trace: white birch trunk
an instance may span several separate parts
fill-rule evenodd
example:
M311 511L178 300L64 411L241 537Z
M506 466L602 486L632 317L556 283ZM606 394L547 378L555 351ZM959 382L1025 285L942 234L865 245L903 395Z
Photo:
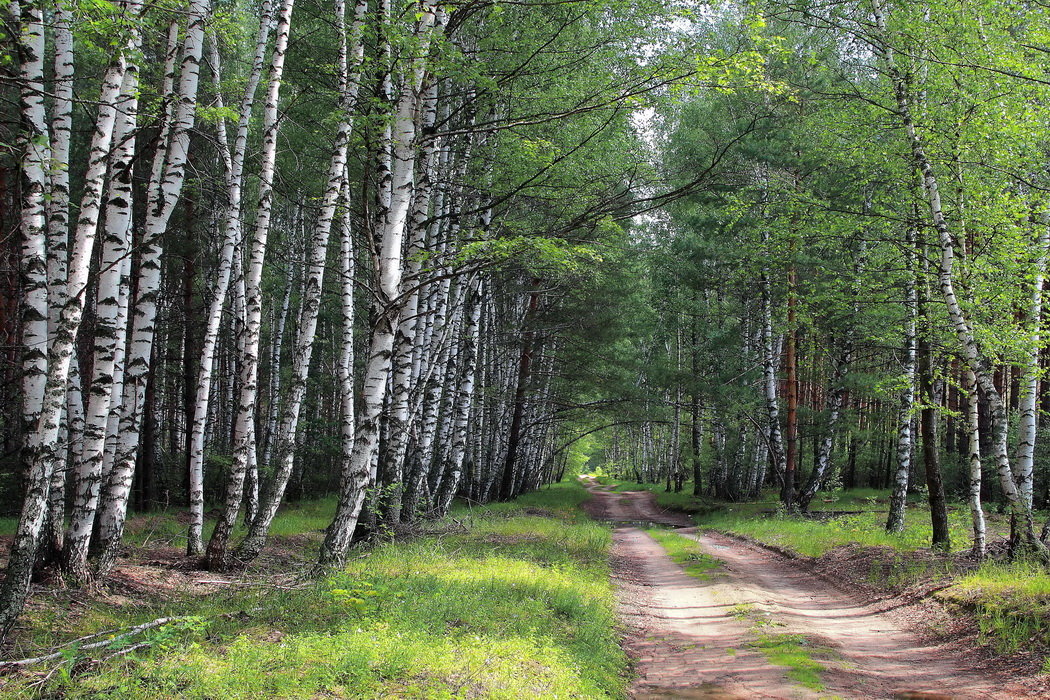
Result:
M881 0L872 0L876 24L881 35L882 45L875 48L880 50L892 83L898 111L907 135L913 158L921 174L922 189L929 208L930 217L940 245L939 286L960 345L963 357L975 374L978 386L989 402L992 416L992 439L1000 485L1021 530L1021 546L1044 557L1048 556L1046 546L1036 537L1032 510L1026 504L1016 484L1010 460L1008 442L1008 412L1002 397L995 386L989 370L987 358L982 352L957 297L954 276L954 242L942 206L938 180L913 120L908 87L896 64L894 51L890 44Z
M779 415L779 387L777 373L777 361L778 353L773 333L771 283L768 272L764 272L762 278L762 306L763 318L762 335L763 357L763 385L766 410L768 437L768 446L777 478L782 480L787 469L786 454L784 447Z
M477 352L482 305L481 299L476 299L472 305L468 326L465 332L463 344L460 350L460 361L462 365L462 375L457 388L457 396L454 405L453 438L443 486L438 496L436 508L438 516L446 515L458 490L463 468L463 463L466 452L468 432L468 420L472 408L477 362Z
M70 184L69 167L72 125L74 58L73 38L70 26L71 14L65 3L56 3L53 16L54 36L54 67L52 120L50 127L52 164L49 169L49 198L46 204L47 218L48 344L53 340L60 311L65 303L65 289L68 266ZM68 414L64 411L60 421L58 443L61 449L56 453L51 484L52 495L49 499L44 557L51 558L59 555L63 545L65 510L64 490L71 451L61 446L68 445L70 436Z
M1029 511L1033 506L1033 478L1035 445L1037 436L1038 416L1037 406L1040 377L1039 359L1041 347L1042 296L1046 272L1050 231L1046 221L1035 221L1039 231L1036 244L1037 255L1028 320L1030 331L1019 400L1019 412L1018 439L1015 463L1015 475L1020 498Z
M253 57L247 83L240 102L238 123L233 146L229 147L224 126L220 121L219 142L226 166L226 194L224 232L215 279L211 287L211 297L198 368L188 464L190 522L188 530L187 553L190 557L203 554L204 492L204 448L210 399L214 358L233 266L235 248L239 245L241 237L241 209L244 163L255 96L262 74L271 23L272 5L271 0L263 0L260 6L260 18ZM221 70L217 45L214 39L210 43L213 75L218 79ZM221 107L221 93L217 92Z
M102 512L103 528L109 535L101 540L96 570L99 576L109 570L115 560L122 537L144 416L146 386L149 376L156 328L157 300L161 280L163 237L172 213L181 196L190 142L190 133L195 123L200 66L204 41L205 23L211 8L211 0L188 0L186 29L179 72L177 93L172 95L170 116L162 127L161 142L152 164L136 285L125 365L124 387L119 428L120 437L106 492L106 502Z
M6 577L0 590L0 632L6 635L23 607L33 566L39 546L47 506L62 413L66 403L69 369L83 312L89 269L101 204L106 169L109 159L116 116L116 105L126 68L126 47L121 47L105 72L100 93L98 114L89 150L80 208L73 244L68 283L69 298L62 311L48 355L43 399L36 425L28 437L25 453L26 471L26 493L9 560ZM130 18L128 32L130 44L136 43L138 2L125 2L119 6L125 16ZM47 312L40 319L45 338ZM41 259L40 271L46 276L46 261ZM33 235L43 236L43 225Z
M376 294L378 301L363 386L363 409L357 420L353 453L347 469L341 476L340 492L336 515L328 529L319 557L319 568L336 567L345 561L377 453L379 417L384 405L393 349L394 331L400 310L397 305L403 274L403 244L412 196L415 171L416 119L420 88L436 12L434 4L425 1L422 6L416 30L420 45L420 54L410 64L398 102L392 132L393 149L391 155L389 207L385 208L380 236Z
M92 373L85 416L81 453L76 465L73 506L63 548L63 567L67 576L79 584L89 580L87 556L98 507L111 409L118 351L126 332L126 321L122 320L121 296L126 287L123 271L131 249L132 174L138 101L138 67L129 62L124 72L113 133L114 146L112 155L100 268L97 282Z
M241 357L239 397L237 401L234 428L233 460L227 479L224 508L208 546L207 557L209 570L225 570L228 566L228 542L242 502L244 478L251 458L249 453L256 450L254 425L258 378L258 357L261 327L262 300L261 283L272 215L273 185L276 162L277 140L280 123L278 112L285 60L288 45L294 0L282 0L279 8L274 47L270 65L262 122L263 137L259 176L259 200L245 277L246 316L244 320L244 347Z
M409 226L410 235L404 277L405 283L413 287L407 294L397 331L392 368L392 384L391 407L387 417L391 423L384 457L387 492L384 519L395 525L400 522L405 473L405 460L410 434L410 393L413 388L413 369L419 367L413 361L418 340L420 290L419 279L427 232L426 221L430 214L433 185L431 174L437 152L437 141L433 138L427 142L419 159ZM424 100L423 128L427 132L434 126L437 116L437 82L432 79Z
M905 524L906 502L913 452L913 413L917 358L917 344L916 321L918 313L918 302L915 253L916 231L909 227L906 238L906 256L909 275L904 305L907 315L904 327L904 342L902 354L902 377L904 385L901 390L898 407L895 462L896 466L893 479L893 486L886 526L886 532L898 533L903 531Z
M315 340L322 292L327 264L329 240L339 201L343 197L347 154L352 128L352 111L356 100L359 81L356 71L363 57L363 30L367 8L366 2L358 2L351 34L353 38L352 58L355 75L350 76L351 56L344 25L345 6L343 0L336 0L337 27L341 38L340 80L342 121L337 129L334 148L329 164L326 186L312 235L300 317L297 331L291 383L276 442L277 470L245 539L238 548L237 557L243 561L254 559L260 552L293 472L300 413L305 396Z
M967 394L966 427L967 431L968 457L968 498L972 517L973 535L972 553L980 560L986 556L986 526L981 497L982 477L982 469L980 449L979 416L979 404L976 377L972 370L968 368L965 371L965 390Z
M267 417L262 454L262 463L268 466L271 462L273 444L276 438L280 412L281 378L281 359L287 321L290 310L292 290L295 285L294 277L288 269L284 295L279 316L276 321L271 344Z
M355 380L354 373L355 277L356 271L351 222L350 200L351 194L349 178L345 176L343 184L343 210L339 219L340 247L340 306L342 319L340 344L338 356L338 369L340 416L340 474L346 473L350 466L355 438Z
M43 408L45 386L48 374L49 318L46 200L50 197L48 169L52 154L44 100L44 78L45 38L41 7L37 2L21 3L16 0L10 3L10 11L17 24L17 51L19 59L20 106L21 120L20 144L23 150L20 165L22 175L20 225L21 230L22 304L21 322L22 334L22 416L25 448L30 445L32 431L36 430Z

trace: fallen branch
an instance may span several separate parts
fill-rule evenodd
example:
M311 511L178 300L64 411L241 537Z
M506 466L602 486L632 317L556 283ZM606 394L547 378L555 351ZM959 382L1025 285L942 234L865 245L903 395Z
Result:
M287 586L269 582L261 582L214 580L195 580L194 583L198 585L223 585L253 587L268 587L281 590L301 590L309 586L305 584L296 586Z
M75 647L79 651L86 651L111 646L116 642L133 636L140 633L169 623L188 618L172 617L163 617L131 628L124 632L102 641ZM40 656L18 660L0 662L0 670L23 667L62 658L67 650L72 647L68 646L61 650ZM73 643L107 633L103 632L98 634L80 638Z

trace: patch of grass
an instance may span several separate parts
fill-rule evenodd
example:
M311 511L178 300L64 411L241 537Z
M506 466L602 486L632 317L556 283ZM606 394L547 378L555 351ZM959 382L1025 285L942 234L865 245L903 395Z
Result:
M764 516L755 514L752 508L730 508L698 518L699 525L720 531L747 536L758 541L806 556L818 557L836 547L848 544L857 544L863 546L885 546L904 551L928 548L931 540L931 529L928 517L920 512L909 513L905 530L899 534L888 534L884 528L885 513L873 511L822 519L815 519L778 512ZM962 550L970 547L970 514L959 507L948 512L953 549Z
M647 528L646 532L659 543L676 564L680 565L684 570L686 574L702 580L710 579L710 571L718 568L722 565L718 560L704 553L696 541L683 535L661 528Z
M772 628L785 627L783 623L772 618L765 612L752 603L741 603L731 607L728 614L742 621L747 621L751 623L749 631L751 637L748 646L761 652L772 664L786 668L788 678L807 688L820 692L825 688L820 674L826 669L821 662L813 657L818 654L828 656L833 654L831 650L814 644L803 634L782 632L777 634L768 630Z
M826 649L812 645L805 635L792 633L757 633L754 640L748 644L763 653L772 664L787 668L787 676L792 680L807 688L819 692L824 690L825 686L821 678L821 672L825 670L825 666L813 658L814 653L826 652Z
M957 580L954 585L935 594L940 600L975 611L982 637L993 644L1000 653L1011 653L1034 644L1050 647L1050 574L1044 566L1032 561L1016 561L1011 563L988 562L975 571Z
M137 651L70 678L57 675L42 689L29 690L30 677L13 676L3 690L9 697L56 696L71 698L245 698L268 697L418 698L621 697L625 694L626 659L618 644L607 553L612 539L608 527L584 519L574 508L587 495L577 484L563 484L508 504L457 512L467 527L466 533L383 544L359 554L344 571L301 590L247 589L199 599L158 602L147 607L99 605L64 632L66 640L87 632L169 614L194 615L204 621L187 629L170 630L167 638L149 650ZM309 515L303 515L299 525L312 528Z

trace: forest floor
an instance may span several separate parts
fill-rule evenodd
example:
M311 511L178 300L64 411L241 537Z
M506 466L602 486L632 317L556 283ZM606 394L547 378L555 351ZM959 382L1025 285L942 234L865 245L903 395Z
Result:
M872 595L872 589L855 585L849 577L836 577L834 565L821 572L818 559L792 557L739 537L696 529L686 514L660 509L652 492L619 492L591 483L592 500L584 506L591 516L614 523L613 569L626 631L626 649L634 660L637 677L631 689L635 698L995 698L1046 697L1045 679L1007 667L999 656L974 647L972 636L959 635L964 623L925 596ZM667 534L645 530L660 525L689 540L696 551L675 557L679 562L704 562L699 571L684 569L663 550L671 551Z
M479 507L459 506L450 519L421 523L416 529L358 548L345 569L317 581L306 576L333 505L330 501L304 503L286 509L265 552L252 568L221 576L199 570L178 548L186 523L175 513L159 513L136 518L121 562L112 575L83 590L67 589L57 581L35 584L31 602L8 646L0 650L0 698L99 698L131 700L293 698L444 698L621 698L628 681L628 665L617 634L610 556L610 528L587 517L579 506L589 496L578 484L565 482L508 502ZM44 662L12 666L10 661L49 654L56 655Z

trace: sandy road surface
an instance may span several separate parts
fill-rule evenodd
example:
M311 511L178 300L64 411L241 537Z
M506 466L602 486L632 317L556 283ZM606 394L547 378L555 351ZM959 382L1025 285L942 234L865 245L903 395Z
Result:
M733 538L694 530L683 515L661 511L647 492L615 493L592 485L593 499L586 508L596 517L621 524L614 531L614 567L627 634L625 642L639 676L631 691L635 698L990 698L1005 699L1035 697L987 673L976 661L938 647L926 645L908 629L912 622L898 611L872 606L838 589L790 559ZM787 667L773 665L762 652L750 646L758 634L803 634L807 644L820 649L813 657L825 667L820 676L825 689L816 691L789 679ZM687 576L640 527L649 522L671 526L698 540L704 551L723 563L709 581Z

